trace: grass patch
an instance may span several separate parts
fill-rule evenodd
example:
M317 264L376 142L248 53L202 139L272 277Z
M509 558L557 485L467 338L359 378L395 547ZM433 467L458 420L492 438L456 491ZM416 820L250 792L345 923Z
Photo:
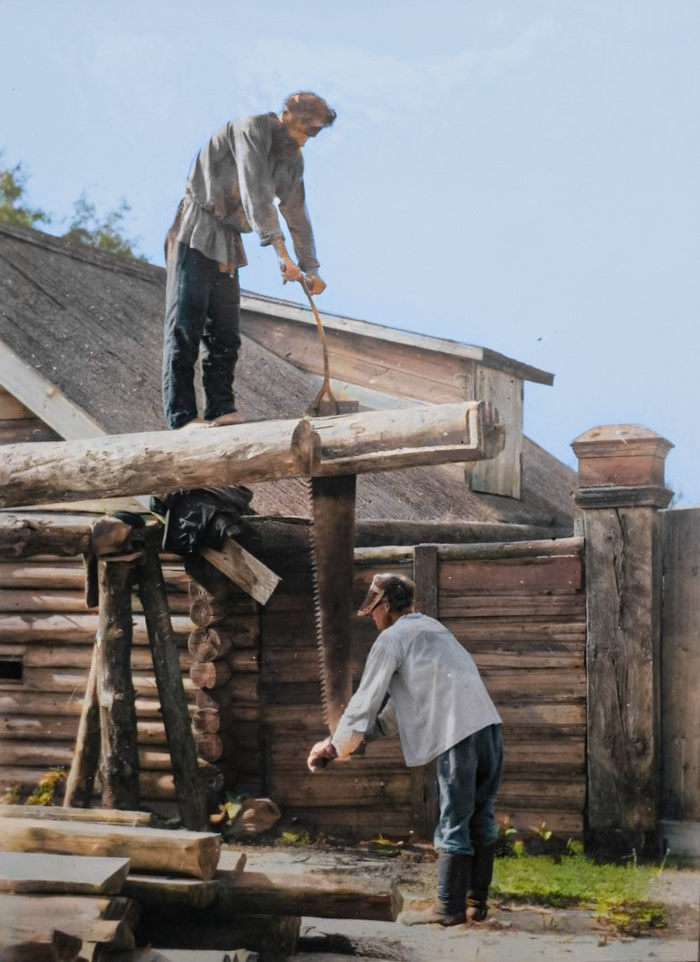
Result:
M648 902L646 895L650 881L659 874L659 867L651 865L634 865L598 864L580 855L566 856L559 858L523 854L516 857L497 858L494 868L493 895L501 899L509 899L558 908L574 907L591 909L598 917L609 922L619 931L636 932L642 929L663 927L665 922L663 905Z

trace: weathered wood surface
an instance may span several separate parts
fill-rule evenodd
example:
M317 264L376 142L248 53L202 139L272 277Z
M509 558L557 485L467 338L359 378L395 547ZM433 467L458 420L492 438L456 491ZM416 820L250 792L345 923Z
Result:
M240 587L261 604L265 605L279 583L281 578L244 549L237 542L228 538L220 551L204 547L199 551L210 563L229 576Z
M122 891L130 868L130 859L111 857L64 855L41 853L11 852L0 851L0 891L22 894L35 893L61 893L114 895Z
M585 635L585 601L581 577L581 539L567 539L567 544L549 543L516 544L511 558L504 545L450 546L443 560L441 544L437 551L438 572L431 576L436 587L441 618L475 657L505 723L506 774L498 803L498 813L509 816L522 832L544 821L555 830L582 835L585 792L586 693L584 667ZM323 736L323 724L318 707L320 691L312 671L317 654L312 640L313 623L294 597L280 595L264 615L263 626L276 643L264 647L261 674L264 718L270 738L272 783L269 790L288 815L313 820L318 829L353 834L362 824L391 835L420 830L429 837L429 826L409 804L412 790L425 794L425 787L406 767L393 739L369 744L366 755L311 781L291 763L297 742L305 736L310 742ZM376 571L395 569L397 560L376 548L371 559L356 566L354 594L357 605ZM353 672L356 681L376 632L364 619L354 621ZM412 550L400 559L398 569L412 576Z
M403 900L395 882L368 869L367 863L360 860L323 859L319 856L305 856L304 861L278 853L251 853L242 859L240 852L225 850L221 854L220 867L213 880L205 882L180 881L137 875L129 876L124 889L125 893L147 905L152 904L162 908L170 905L215 906L211 919L252 914L292 916L301 915L332 918L361 918L371 920L394 921L402 908ZM201 919L207 925L207 915Z
M96 647L97 651L96 694L99 707L100 745L100 775L101 776L103 807L132 810L139 808L139 760L137 738L135 695L131 672L132 616L131 597L134 575L133 565L126 562L109 562L99 561L99 587L101 599Z
M658 625L660 578L654 568L659 559L655 549L656 511L652 508L600 508L586 511L586 573L589 598L587 644L589 779L588 821L593 830L656 831L658 815L658 701L656 697L659 657L654 627Z
M39 821L29 818L0 818L0 849L15 852L45 852L59 854L90 854L96 851L105 856L122 856L130 859L132 871L181 875L204 879L212 878L218 866L222 837L213 833L182 831L70 821Z
M208 827L205 788L199 776L196 750L192 736L187 701L171 623L166 590L157 552L150 549L139 564L138 591L145 613L153 659L155 674L171 759L177 798L183 824L189 829L203 831Z
M273 916L261 914L237 916L223 915L215 916L210 909L203 911L181 907L175 913L168 905L162 908L152 905L144 909L139 931L142 939L163 949L220 950L229 954L232 946L245 946L256 953L256 958L268 962L286 962L296 954L301 921L300 917ZM240 954L241 962L248 962L248 954ZM236 962L237 951L231 962Z
M315 852L300 859L298 854L278 852L257 852L253 849L248 852L245 872L221 878L223 886L219 904L223 910L238 914L253 911L255 903L267 914L285 914L335 918L361 918L371 920L393 921L402 910L403 898L394 880L372 870L372 860L339 857ZM225 850L221 855L220 869L223 873L236 858L236 853Z
M225 427L215 431L161 432L101 437L80 441L6 445L0 470L0 507L82 499L98 491L105 497L168 492L184 488L230 485L296 476L322 476L392 469L414 465L476 460L494 455L504 443L491 408L480 401L448 405L432 405L395 411L376 411L310 421L259 422Z
M226 850L222 855L225 859L226 869L218 869L214 878L207 880L175 878L143 874L132 874L126 879L123 890L124 894L143 904L155 903L161 906L189 906L193 908L204 908L215 901L221 888L222 882L237 877L244 872L247 860L245 853Z
M112 824L132 826L149 826L151 822L151 816L148 812L118 810L97 808L93 809L47 806L32 806L1 804L0 809L0 818L30 818L43 821L76 821L81 822L92 821L104 824Z
M67 934L58 930L53 930L50 942L41 942L34 939L29 942L18 942L0 949L0 962L81 962L82 939ZM93 953L93 962L99 962L99 956Z
M317 870L292 875L288 873L280 874L248 868L245 872L220 887L217 900L219 907L233 916L260 913L287 916L293 915L333 918L358 918L383 921L394 921L402 908L402 898L396 885L378 881L368 873L363 876L357 869L347 874L325 875Z
M661 515L663 542L663 588L661 662L661 729L663 774L662 778L661 817L667 820L700 823L700 734L697 723L697 706L700 687L700 646L698 642L698 613L700 609L700 510L696 507L668 510Z
M52 614L49 608L42 609L42 613L17 615L5 614L0 620L0 645L27 642L46 642L48 647L51 641L73 644L93 644L98 625L98 616L94 614L86 614L76 613L69 616L62 614ZM148 644L148 636L144 617L140 614L135 614L133 624L133 644ZM175 615L172 620L176 636L185 643L192 626L189 617Z
M0 515L0 556L4 559L18 559L41 555L45 555L72 558L90 551L90 520L82 516L62 516L26 513L22 514L7 514Z
M92 661L84 695L79 725L76 734L75 750L66 781L64 800L64 807L89 807L93 793L95 776L98 770L101 744L100 709L98 694L99 652L97 643L93 648Z
M58 930L81 939L85 943L109 944L114 949L135 949L134 927L138 919L138 906L133 902L120 896L109 898L69 895L59 896L0 894L0 930L7 945L27 941L51 942L53 930Z

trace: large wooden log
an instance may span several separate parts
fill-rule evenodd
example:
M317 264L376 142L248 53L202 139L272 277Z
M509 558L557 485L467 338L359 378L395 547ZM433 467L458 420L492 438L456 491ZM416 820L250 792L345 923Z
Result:
M164 580L157 552L149 549L139 566L138 590L147 622L155 672L172 763L173 774L182 821L187 828L202 831L208 826L205 789L199 777L196 748L192 736L187 702L170 617Z
M268 421L230 426L211 431L187 432L162 432L110 436L70 442L31 443L5 446L0 471L0 506L7 507L52 501L76 501L98 492L103 497L164 493L184 488L231 485L296 476L324 476L393 469L416 465L478 460L496 455L503 442L493 410L482 401L430 406L400 410L378 411L305 421Z
M181 875L205 879L213 877L218 865L222 837L213 833L181 831L75 821L41 821L31 818L0 818L0 849L15 852L45 852L59 854L93 854L98 851L100 855L130 858L132 871Z
M231 861L235 867L236 852L224 851L220 862L222 888L218 906L223 913L241 914L258 910L268 914L285 914L332 918L358 918L372 920L393 921L402 910L403 898L395 882L370 870L368 863L356 858L334 858L312 853L301 864L296 856L285 853L262 853L251 851L248 855L245 872L224 875Z
M93 644L98 625L98 617L94 614L77 614L72 616L47 614L43 615L5 616L0 619L0 643L26 642L44 642L48 647L51 643L66 642L73 644L82 643ZM142 615L135 613L133 623L133 643L138 644L148 644L148 637L144 619ZM190 617L173 615L172 622L176 635L182 636L186 639L191 629Z

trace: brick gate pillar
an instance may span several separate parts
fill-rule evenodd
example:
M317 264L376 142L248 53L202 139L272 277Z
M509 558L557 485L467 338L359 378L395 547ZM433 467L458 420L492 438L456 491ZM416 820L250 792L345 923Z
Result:
M667 506L673 494L664 485L665 457L673 444L647 429L631 425L594 427L571 444L579 460L579 486L574 496L584 515L587 638L586 645L587 701L587 795L586 844L588 853L601 858L617 858L636 854L658 855L659 789L659 737L661 560L658 511Z

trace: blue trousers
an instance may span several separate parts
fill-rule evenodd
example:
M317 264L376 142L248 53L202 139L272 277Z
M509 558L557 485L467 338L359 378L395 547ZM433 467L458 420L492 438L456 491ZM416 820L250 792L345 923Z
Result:
M437 778L439 797L439 820L434 836L434 847L449 854L474 854L474 846L490 846L497 840L497 828L495 818L495 802L502 775L503 757L502 725L491 725L469 736L437 757Z
M234 372L240 346L239 321L240 292L237 272L231 275L220 271L217 263L192 248L178 243L175 255L168 260L163 361L163 407L168 426L176 429L198 416L194 380L194 374L201 344L204 349L202 360L202 382L205 399L204 419L209 420L236 411L233 390Z

